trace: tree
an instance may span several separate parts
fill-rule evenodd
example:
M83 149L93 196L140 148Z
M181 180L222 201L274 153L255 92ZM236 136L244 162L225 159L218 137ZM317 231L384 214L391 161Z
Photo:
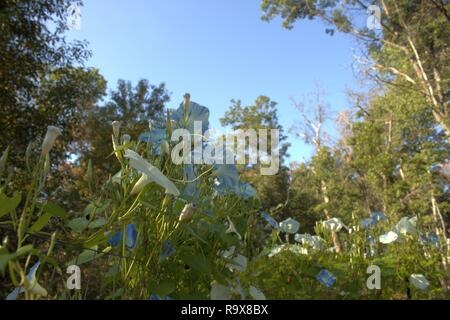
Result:
M280 142L279 145L280 167L279 171L276 175L264 176L258 175L260 162L253 166L247 166L244 173L245 177L253 184L257 191L259 199L261 199L262 207L268 210L286 202L287 197L288 179L287 168L283 166L284 161L287 156L287 151L289 144L285 142L287 138L283 133L283 129L278 120L277 102L272 101L268 96L259 96L253 105L247 106L242 106L241 101L231 100L232 105L220 120L222 126L231 126L232 130L264 129L276 129L280 130L279 138ZM269 136L267 140L271 140L269 131ZM271 150L270 145L267 149Z
M296 103L296 107L299 111L302 119L296 127L295 125L292 129L306 144L311 144L315 147L317 167L314 163L311 169L315 176L319 178L321 195L325 204L323 208L324 215L328 219L332 218L329 211L330 195L329 185L330 175L335 174L334 168L329 166L330 162L332 158L327 147L325 147L325 143L329 136L325 130L324 126L328 116L328 108L326 104L323 100L323 92L317 87L317 91L311 95L310 105L307 107L304 102ZM342 250L337 232L332 232L332 240L337 254ZM312 112L312 115L307 114Z
M450 2L440 0L379 0L379 6L383 9L380 22L381 32L369 29L365 23L360 23L369 17L368 13L373 14L373 1L344 1L330 0L326 1L312 0L301 1L293 0L263 0L261 7L264 12L263 19L270 20L280 15L283 19L283 27L292 28L295 21L302 19L311 19L318 18L340 31L354 36L366 44L366 55L372 60L371 65L377 72L376 78L391 85L400 85L394 79L399 78L403 80L402 86L407 85L413 90L424 96L436 122L440 124L450 139L450 112L449 108L450 76L450 69L448 43L450 36Z
M155 126L164 118L164 108L166 103L170 100L169 95L164 83L157 85L151 85L147 79L141 79L134 88L130 81L118 80L117 89L112 91L110 95L110 100L103 106L96 107L90 114L86 125L84 134L85 138L85 146L82 150L80 160L85 162L89 159L92 160L94 167L98 168L106 175L111 174L117 167L117 162L113 159L108 157L111 153L113 149L111 139L112 130L111 123L118 120L121 124L121 133L130 135L135 139L143 132L148 131L149 121Z
M67 10L71 3L82 5L81 1L54 0L4 0L0 5L0 124L2 131L0 138L0 147L3 151L8 145L12 146L10 156L18 167L23 167L22 158L29 142L38 140L45 132L48 125L60 125L64 130L65 143L70 143L75 139L70 130L79 126L80 115L103 95L105 82L96 69L84 69L72 66L83 62L91 54L85 49L86 43L77 41L70 44L66 42L64 33L67 29ZM53 25L52 31L48 25ZM63 157L61 151L58 157Z

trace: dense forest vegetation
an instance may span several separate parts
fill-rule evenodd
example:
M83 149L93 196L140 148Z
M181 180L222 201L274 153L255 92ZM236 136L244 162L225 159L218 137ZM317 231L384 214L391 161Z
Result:
M261 95L248 107L235 99L219 121L231 129L278 129L280 133L280 167L276 175L260 175L261 164L174 164L170 156L177 143L170 138L176 129L185 128L193 134L193 121L202 121L206 132L210 110L193 96L171 97L165 83L153 84L145 78L136 83L121 79L110 95L100 70L84 66L91 54L86 42L67 42L67 10L74 0L3 0L0 6L0 297L10 299L422 299L448 299L450 287L449 267L450 181L450 3L444 0L382 0L374 2L382 9L380 29L372 30L364 23L372 1L262 0L262 20L282 19L284 28L295 28L297 20L320 19L327 34L346 33L361 44L365 55L361 60L361 76L371 83L370 91L348 93L354 104L334 117L320 87L295 105L298 126L282 128L276 101ZM315 149L309 161L288 163L289 144L286 135L289 130ZM370 285L371 266L379 267L382 283ZM326 132L326 121L335 121L338 132ZM71 265L81 269L81 287L77 287L76 270ZM181 102L175 109L171 99Z

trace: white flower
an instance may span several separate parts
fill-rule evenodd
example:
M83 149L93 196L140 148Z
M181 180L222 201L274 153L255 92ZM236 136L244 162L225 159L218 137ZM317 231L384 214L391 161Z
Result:
M58 136L61 135L61 130L58 128L54 126L48 126L47 131L42 144L42 156L46 156L49 153L53 146Z
M239 240L243 239L242 238L242 237L239 233L235 227L233 223L229 217L227 217L229 225L228 224L228 229L226 231L227 234L232 233L236 233L234 234L238 235Z
M398 235L396 232L390 231L388 233L384 234L379 237L379 241L384 244L389 244L397 240L398 239Z
M410 282L417 288L421 290L425 290L429 287L430 283L429 282L424 275L420 274L412 274L410 277Z
M121 124L119 121L113 121L112 123L113 133L116 138L118 138L119 137Z
M339 232L343 227L347 229L348 229L343 223L340 219L336 218L332 218L330 219L322 222L322 223L324 227L333 232Z
M279 225L281 230L286 233L294 234L299 230L300 224L299 222L291 218L289 218L281 222L280 223Z
M415 228L417 221L417 217L410 218L406 217L403 217L397 224L394 229L396 233L405 235L408 234L417 234L417 229Z
M125 157L129 159L130 166L144 174L147 175L150 180L158 184L166 189L166 193L172 194L178 196L180 193L174 184L155 167L149 163L138 154L131 150L125 150Z
M47 293L46 289L41 286L37 281L36 276L37 269L38 269L40 265L40 261L39 260L36 264L31 267L26 277L26 280L24 286L20 286L20 287L13 290L6 298L6 300L16 300L18 295L19 294L28 291L36 295L43 296L41 297L46 297L48 293Z
M308 255L308 249L304 248L299 245L293 245L289 247L289 250L295 254L300 255L298 254L304 255Z
M268 257L272 257L276 255L285 249L286 244L281 244L283 245L280 245L272 249L268 255Z
M254 300L266 300L266 298L265 296L260 290L253 286L250 286L249 289L249 293Z
M230 300L231 298L231 291L228 287L215 283L213 283L211 287L211 289L210 296L211 300Z
M302 243L304 245L308 245L314 249L316 250L321 249L322 245L322 244L324 241L321 237L317 236L312 236L309 234L296 234L295 237L295 241Z

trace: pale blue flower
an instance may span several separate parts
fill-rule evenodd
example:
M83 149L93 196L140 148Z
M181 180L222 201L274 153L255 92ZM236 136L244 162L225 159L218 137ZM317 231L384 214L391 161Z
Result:
M275 229L279 229L279 225L277 221L266 212L262 212L261 215L261 217Z
M333 232L338 232L343 228L349 229L344 225L344 223L338 218L332 218L330 219L322 222L322 223L325 228Z
M186 122L184 128L188 130L193 133L194 131L194 121L202 121L202 130L203 134L208 129L209 125L209 115L210 113L208 108L200 105L200 104L190 101L188 113L186 118ZM180 128L183 122L184 112L184 105L185 104L181 103L178 109L171 113L171 118L178 123Z
M409 234L413 235L418 233L417 228L416 230L417 217L407 218L409 217L404 217L400 219L400 220L394 228L393 232L394 231L398 234L402 234L404 235Z
M281 230L286 233L294 234L299 230L300 224L299 222L291 218L289 218L281 222L280 223L279 225Z
M431 233L428 235L421 235L419 238L419 243L421 243L423 245L427 245L434 246L438 248L439 246L439 238L435 233Z
M336 279L334 275L332 273L325 269L322 269L316 276L317 281L318 281L322 284L328 288L334 285L336 281Z
M410 281L412 284L414 286L419 289L424 291L427 290L430 284L429 282L424 275L420 274L412 274L410 277Z
M36 277L36 273L40 265L40 261L37 261L30 269L26 277L26 284L25 282L26 287L22 286L18 286L20 287L14 289L6 298L6 300L16 300L19 294L28 291L40 296L46 297L48 294L45 288L42 287L37 281Z

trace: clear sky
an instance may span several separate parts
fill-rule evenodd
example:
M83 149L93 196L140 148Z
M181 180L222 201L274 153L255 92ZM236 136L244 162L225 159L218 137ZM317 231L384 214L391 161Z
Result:
M260 0L84 0L80 30L69 31L69 38L86 39L93 54L86 66L98 67L108 81L109 90L115 88L118 79L132 80L134 84L142 77L155 84L165 81L168 90L172 93L170 107L178 107L184 93L190 92L192 100L210 108L212 128L220 128L219 119L229 107L231 99L241 99L244 105L250 105L258 95L266 95L277 102L281 123L287 132L299 118L291 99L301 100L302 95L313 90L318 81L327 92L327 100L335 111L348 108L348 100L345 93L346 89L357 87L351 66L354 45L348 36L336 34L332 37L324 33L325 26L319 22L309 21L298 22L293 30L282 29L280 19L268 23L261 20ZM311 149L307 147L293 135L289 134L291 161L301 161L310 157Z

